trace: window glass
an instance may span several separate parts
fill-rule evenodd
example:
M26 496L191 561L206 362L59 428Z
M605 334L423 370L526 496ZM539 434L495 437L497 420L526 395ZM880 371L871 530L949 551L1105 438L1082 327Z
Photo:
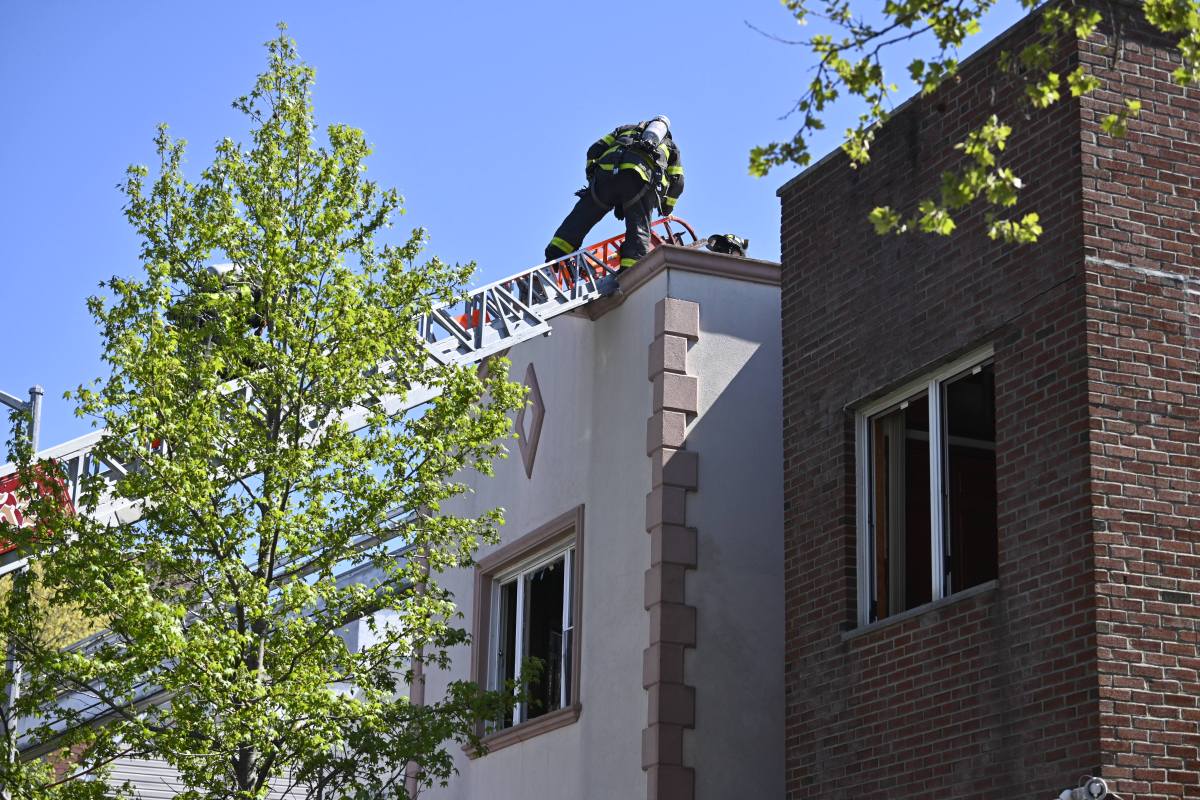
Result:
M873 616L879 618L929 602L931 598L931 535L929 471L928 398L923 395L905 402L897 409L872 418L872 450L874 551L873 555L875 612Z
M527 657L537 659L541 666L541 672L528 686L528 712L525 718L532 719L561 706L560 695L562 686L563 654L564 563L561 558L523 577L527 586Z
M946 440L945 478L948 586L952 593L996 578L998 573L994 385L994 368L988 364L943 385Z
M497 662L498 672L496 687L516 679L516 666L521 659L516 656L517 644L517 604L518 600L517 581L514 580L501 585L499 592L500 596L498 626L498 636L499 646ZM502 725L506 727L513 724L513 717L511 709L506 715Z

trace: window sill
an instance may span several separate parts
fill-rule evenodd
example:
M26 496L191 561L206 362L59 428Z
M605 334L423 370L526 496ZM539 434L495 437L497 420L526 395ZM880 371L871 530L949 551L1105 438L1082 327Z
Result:
M993 580L968 588L954 594L859 627L841 633L841 638L843 642L916 618L973 597L993 592L998 588L998 580Z
M576 722L581 712L581 704L574 704L512 727L491 733L483 737L481 741L487 752L492 752ZM463 745L464 752L472 759L484 754L467 745Z

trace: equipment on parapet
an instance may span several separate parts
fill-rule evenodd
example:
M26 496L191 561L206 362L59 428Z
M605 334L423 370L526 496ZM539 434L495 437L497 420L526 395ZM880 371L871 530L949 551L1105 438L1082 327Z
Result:
M631 125L620 126L596 141L587 151L585 170L588 185L576 193L578 201L556 231L545 251L547 261L575 251L591 229L611 210L617 218L626 220L626 233L620 255L619 268L630 267L650 250L650 221L656 207L665 215L671 215L684 186L684 173L679 153L665 116L657 116L650 120Z
M749 247L750 240L731 234L716 234L708 237L706 246L710 251L744 257Z

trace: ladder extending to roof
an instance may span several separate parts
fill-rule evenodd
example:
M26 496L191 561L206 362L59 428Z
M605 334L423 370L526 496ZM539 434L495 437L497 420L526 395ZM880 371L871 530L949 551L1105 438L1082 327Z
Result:
M417 329L432 360L442 364L470 365L534 337L550 333L552 318L579 308L600 296L596 283L619 267L619 250L625 235L619 235L470 291L459 308L448 306L436 308L417 319ZM95 474L115 483L134 467L97 456L94 451L106 432L102 429L40 452L38 457L56 460L64 470L71 502L77 503L83 478ZM651 246L662 244L693 244L698 240L694 229L684 220L666 216L651 225ZM385 412L396 416L430 401L437 395L431 387L412 386L406 394L378 398ZM97 518L123 523L132 522L140 516L137 506L114 498L104 501L96 510ZM343 420L351 430L362 429L371 410L358 406L343 413ZM0 468L0 478L16 469L9 465Z

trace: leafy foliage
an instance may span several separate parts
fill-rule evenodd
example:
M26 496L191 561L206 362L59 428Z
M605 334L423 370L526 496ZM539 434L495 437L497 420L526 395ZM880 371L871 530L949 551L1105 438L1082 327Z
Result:
M898 88L885 73L884 53L905 44L927 51L907 62L907 74L922 96L930 94L959 71L958 49L981 28L981 20L998 0L888 0L868 18L851 0L780 0L801 26L815 19L834 32L786 42L806 49L817 60L812 76L791 112L800 117L800 127L791 140L754 147L750 153L750 173L762 177L774 167L789 163L804 166L810 163L809 137L825 127L824 117L835 102L847 97L857 99L864 107L854 126L846 130L842 147L854 168L868 163L876 131L889 118ZM999 159L1013 124L992 116L955 146L962 153L961 166L943 173L938 195L920 200L909 215L887 206L875 208L868 217L879 234L918 232L948 235L955 230L955 214L978 201L987 205L987 233L990 238L1019 243L1035 242L1042 231L1035 211L1014 219L1003 215L1016 204L1022 183ZM1026 10L1038 9L1041 36L1014 53L998 53L1000 68L1023 81L1025 99L1031 109L1045 109L1067 96L1078 97L1100 88L1100 80L1082 64L1063 76L1054 70L1056 47L1063 37L1087 38L1101 22L1101 12L1086 0L1065 0L1040 7L1040 0L1018 0ZM1200 82L1200 2L1196 0L1144 0L1145 19L1177 40L1183 63L1173 75L1182 85ZM1124 135L1129 120L1140 113L1140 103L1130 98L1119 111L1106 115L1101 126L1110 135Z
M447 741L476 745L477 720L497 718L513 696L459 683L423 707L407 702L414 666L445 667L448 648L465 642L453 600L437 579L445 570L466 566L480 543L494 540L501 511L467 519L441 513L442 503L467 490L466 472L490 474L524 393L499 359L486 371L431 363L414 328L417 315L458 296L473 267L418 260L426 237L419 229L398 246L377 241L402 209L399 195L364 178L369 147L359 129L331 124L318 144L311 97L314 75L282 30L268 45L269 68L235 105L251 123L247 144L225 138L197 181L184 176L185 145L160 128L156 140L159 168L131 167L123 188L128 220L141 238L141 278L112 278L88 305L100 328L110 377L74 393L81 413L102 421L107 430L96 455L138 467L109 490L96 478L85 479L76 516L45 493L26 490L35 526L10 533L38 567L26 575L55 607L80 608L108 623L108 632L64 651L32 634L45 622L44 604L8 603L0 621L3 631L19 640L28 680L17 711L36 725L31 735L70 759L5 763L6 786L35 796L83 796L99 783L78 780L120 754L164 759L194 788L184 798L262 798L272 784L321 798L407 798L410 789L442 781L453 771ZM422 412L392 417L387 403L421 385L440 392ZM106 723L89 728L83 712L56 702L62 688L92 699ZM368 620L372 641L354 650L338 632L358 618ZM141 510L136 522L96 518L103 500ZM32 485L40 465L14 440L25 485ZM369 570L371 582L338 580L354 567ZM206 266L223 259L237 268L221 279ZM346 414L358 413L362 428L351 431Z

